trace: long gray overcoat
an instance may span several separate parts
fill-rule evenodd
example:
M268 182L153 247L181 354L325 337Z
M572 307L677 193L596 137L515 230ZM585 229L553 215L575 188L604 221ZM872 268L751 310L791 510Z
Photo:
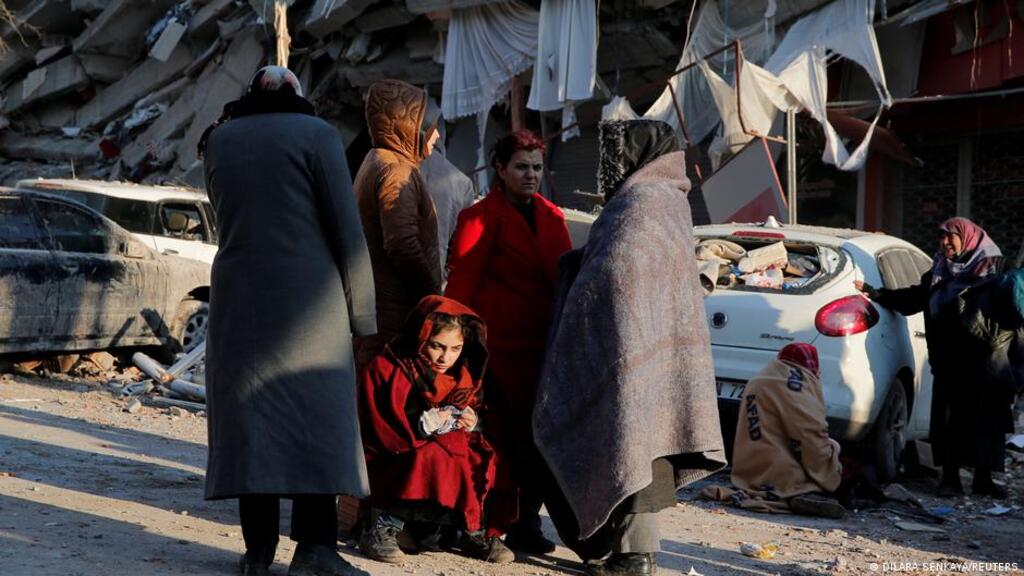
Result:
M209 500L253 494L335 494L368 495L368 484L357 415L352 335L372 335L376 330L372 272L340 137L334 127L315 117L291 112L240 117L222 124L210 134L205 161L207 190L217 214L219 249L213 265L207 357L209 444L206 496Z

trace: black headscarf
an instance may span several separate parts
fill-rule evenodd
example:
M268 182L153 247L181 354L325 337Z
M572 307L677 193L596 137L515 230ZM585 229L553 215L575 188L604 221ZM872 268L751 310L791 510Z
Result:
M624 121L604 121L599 124L600 155L598 173L598 192L604 196L607 202L615 193L630 176L659 157L678 150L678 144L674 130L669 124L654 120L626 120Z
M213 130L225 122L237 118L252 115L274 113L295 113L316 116L316 111L312 103L303 96L301 85L295 75L286 68L275 66L266 66L257 71L250 81L247 91L240 99L226 103L223 108L221 116L203 132L197 146L199 158L203 158L209 137Z

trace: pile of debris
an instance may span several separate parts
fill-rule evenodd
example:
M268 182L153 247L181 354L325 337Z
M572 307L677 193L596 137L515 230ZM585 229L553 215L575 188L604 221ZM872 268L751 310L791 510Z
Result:
M828 261L822 262L822 255L812 248L804 247L799 251L789 248L781 241L750 249L733 241L719 238L710 238L701 241L696 248L696 257L699 264L700 278L706 294L718 288L730 289L739 286L776 290L800 290L825 275L833 268Z
M182 408L198 412L205 411L206 392L205 383L205 366L206 344L204 340L190 351L180 356L175 363L167 368L143 352L136 352L132 358L134 365L149 379L121 385L111 382L111 390L127 398L132 398L126 409L131 410L142 405L136 398L144 395L148 402L157 406Z
M5 7L13 16L0 23L0 123L0 184L9 184L20 178L69 176L162 183L168 181L201 186L201 168L195 148L203 131L220 116L225 103L239 98L256 68L273 62L275 53L274 0L2 0L0 14ZM375 0L299 1L288 9L288 24L293 42L289 64L328 120L334 119L349 143L362 128L360 88L389 75L421 84L442 82L443 67L433 61L444 21L434 30L429 19L421 19L418 33L405 39L406 51L390 50L400 34L372 34L406 24L431 10L449 8L452 2L440 0L379 3Z

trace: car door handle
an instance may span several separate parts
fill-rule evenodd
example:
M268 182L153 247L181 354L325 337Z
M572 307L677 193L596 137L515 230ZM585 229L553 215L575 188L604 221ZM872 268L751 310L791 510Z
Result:
M161 253L164 255L180 255L180 252L176 250L170 249L164 249Z
M926 338L926 333L922 331L914 331L913 335L917 338Z
M79 268L78 264L61 264L61 268L65 271L70 273L74 273L78 272Z

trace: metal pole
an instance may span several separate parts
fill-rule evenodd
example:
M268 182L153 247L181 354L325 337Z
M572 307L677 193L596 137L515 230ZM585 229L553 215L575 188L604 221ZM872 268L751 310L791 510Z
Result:
M796 139L796 114L795 110L791 109L786 112L787 169L787 193L788 215L789 224L797 224L797 192Z

